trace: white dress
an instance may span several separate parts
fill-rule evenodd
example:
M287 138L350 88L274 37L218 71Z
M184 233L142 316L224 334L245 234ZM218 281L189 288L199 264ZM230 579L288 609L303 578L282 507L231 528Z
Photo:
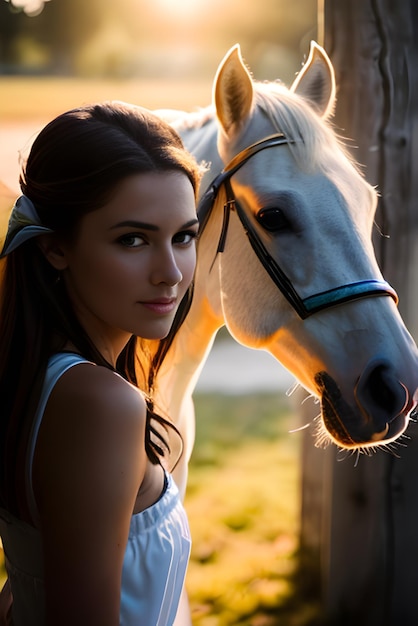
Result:
M146 510L132 516L123 565L121 595L120 626L170 626L174 622L184 582L191 546L190 533L186 514L181 502L178 490L171 476L167 473L167 486L161 498ZM36 528L17 519L5 510L0 509L0 533L3 543L7 571L13 594L13 626L44 626L44 599L42 554L40 534ZM47 401L56 382L66 369L87 361L74 353L60 353L50 359L41 398L28 449L26 480L27 496L32 517L36 522L38 515L32 484L32 466L37 437Z

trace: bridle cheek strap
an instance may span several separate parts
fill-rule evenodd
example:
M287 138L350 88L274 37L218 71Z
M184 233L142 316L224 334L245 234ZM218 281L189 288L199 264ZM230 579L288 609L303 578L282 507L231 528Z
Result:
M389 296L398 304L398 297L395 290L385 281L370 279L347 284L302 299L296 291L290 280L267 250L245 212L235 198L230 181L233 174L254 154L266 148L288 143L282 134L274 135L254 144L237 155L215 179L211 184L199 203L198 214L202 231L206 225L221 185L224 186L226 194L222 228L214 261L218 253L222 253L225 246L231 210L235 210L253 249L259 260L277 287L302 320L318 312L348 302L367 297Z

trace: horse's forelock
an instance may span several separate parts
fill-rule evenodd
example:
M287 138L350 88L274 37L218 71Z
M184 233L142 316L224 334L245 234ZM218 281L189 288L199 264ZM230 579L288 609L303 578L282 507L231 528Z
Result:
M327 169L327 160L337 153L352 161L343 143L335 133L329 122L324 121L313 109L311 105L303 98L292 92L281 83L271 82L269 83L254 83L255 102L267 117L277 132L282 132L289 138L303 141L294 144L294 153L300 165L307 169Z
M317 114L306 100L291 91L281 83L254 83L255 103L268 119L276 132L280 132L290 139L301 140L289 145L299 166L306 172L315 171L321 171L331 178L337 185L344 196L348 197L353 194L353 181L358 180L359 195L364 192L364 182L359 165L349 153L345 141L335 131L329 121L325 121ZM349 188L343 188L345 179Z

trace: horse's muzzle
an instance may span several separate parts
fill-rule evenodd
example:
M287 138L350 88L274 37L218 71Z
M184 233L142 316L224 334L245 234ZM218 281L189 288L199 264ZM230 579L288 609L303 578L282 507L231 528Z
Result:
M343 398L340 390L334 379L325 372L319 372L314 378L321 397L321 407L324 424L332 439L344 448L353 448L362 446L383 444L392 441L404 431L408 423L408 414L414 406L406 388L396 377L390 364L382 360L377 360L369 363L360 378L354 390L355 405L351 405Z

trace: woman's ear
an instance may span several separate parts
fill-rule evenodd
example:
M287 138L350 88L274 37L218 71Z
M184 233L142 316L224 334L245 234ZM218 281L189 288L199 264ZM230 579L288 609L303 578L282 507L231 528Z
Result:
M54 234L39 235L37 242L40 249L47 260L53 268L59 271L66 269L68 265L64 249L59 242Z

